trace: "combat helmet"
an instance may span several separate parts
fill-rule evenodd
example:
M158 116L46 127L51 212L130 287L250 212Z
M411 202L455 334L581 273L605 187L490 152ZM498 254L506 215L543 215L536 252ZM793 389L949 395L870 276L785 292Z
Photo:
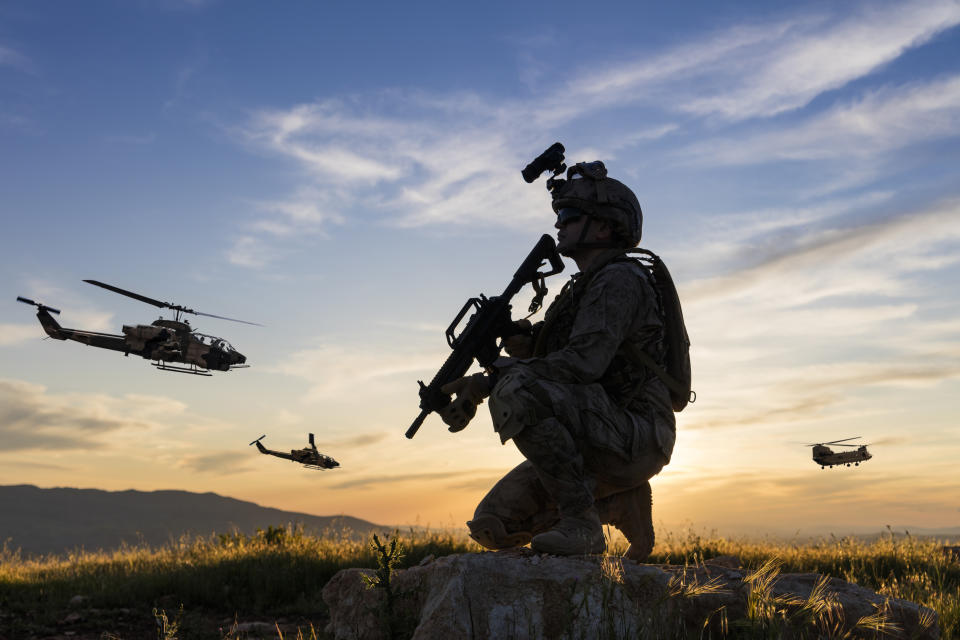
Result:
M608 221L613 228L616 247L630 248L638 246L642 232L642 210L634 193L623 183L607 176L607 171L602 161L587 162L580 162L568 168L565 180L554 180L552 187L548 185L552 195L552 209L559 215L561 210L567 208L581 209L590 216Z

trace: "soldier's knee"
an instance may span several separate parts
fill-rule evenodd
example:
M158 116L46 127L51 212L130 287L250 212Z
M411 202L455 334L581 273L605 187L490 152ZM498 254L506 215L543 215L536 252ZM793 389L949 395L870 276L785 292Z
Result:
M477 514L473 520L467 522L470 537L486 549L496 550L522 546L529 543L533 535L527 531L508 531L503 521L495 515L489 514Z
M526 427L537 423L550 414L549 406L541 400L536 377L520 367L515 367L500 378L490 394L489 405L494 428L504 443L518 434Z

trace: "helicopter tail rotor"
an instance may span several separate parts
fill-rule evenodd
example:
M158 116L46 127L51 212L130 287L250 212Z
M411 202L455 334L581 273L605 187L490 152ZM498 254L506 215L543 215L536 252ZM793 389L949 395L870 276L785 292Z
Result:
M60 310L47 306L43 304L27 298L18 295L17 300L23 303L35 306L37 307L39 311L47 311L58 315L61 313Z
M258 443L264 438L265 438L266 434L263 434L263 435L251 442L248 446L251 446Z

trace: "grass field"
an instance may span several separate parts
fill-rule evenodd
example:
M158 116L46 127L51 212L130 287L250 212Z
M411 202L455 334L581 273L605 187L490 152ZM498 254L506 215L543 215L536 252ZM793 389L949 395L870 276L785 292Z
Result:
M109 552L77 552L61 556L27 558L5 547L0 554L0 640L35 638L134 640L142 638L217 639L246 637L257 629L273 638L323 638L326 610L321 598L322 587L339 570L351 567L377 567L377 557L369 544L335 532L323 537L306 536L284 527L271 527L254 536L222 535L199 539L185 539L159 548L131 547ZM849 538L800 543L738 540L692 534L660 536L650 563L693 564L719 556L736 555L747 569L758 569L774 557L782 563L782 572L816 572L851 581L888 596L914 601L937 611L944 640L960 639L960 561L945 554L942 546L958 542L923 540L891 533L868 543ZM398 534L404 550L399 567L414 566L425 557L477 551L478 547L460 532L410 532Z

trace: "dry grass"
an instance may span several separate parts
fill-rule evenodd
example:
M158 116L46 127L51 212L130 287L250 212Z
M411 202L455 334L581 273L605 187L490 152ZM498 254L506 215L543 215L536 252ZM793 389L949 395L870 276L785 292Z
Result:
M209 636L188 631L202 611L208 618L277 619L285 617L304 621L301 627L272 637L321 638L326 611L320 595L323 585L339 570L351 567L377 568L377 557L369 542L356 540L342 531L319 537L306 536L294 530L271 527L255 536L225 535L179 540L160 548L128 547L109 552L79 552L31 559L5 548L0 552L0 636L26 637L61 620L72 596L81 595L88 599L84 606L109 613L128 609L152 622L161 615L178 625L183 638L241 638L228 624ZM814 572L851 581L890 597L909 599L936 611L944 640L960 637L960 561L941 552L945 541L921 540L909 536L889 534L870 542L849 538L804 542L753 541L687 534L661 536L649 563L697 564L718 556L736 556L750 572L755 595L750 610L759 629L785 612L829 624L833 612L831 600L822 588L805 601L786 603L763 597L777 572ZM415 565L425 557L477 551L478 547L460 532L410 531L399 534L404 553L397 568ZM607 558L604 573L616 583L621 570L617 558ZM861 628L882 631L882 620L861 620ZM685 589L711 588L707 585L684 585ZM612 551L623 551L614 543ZM182 620L177 611L184 606Z

